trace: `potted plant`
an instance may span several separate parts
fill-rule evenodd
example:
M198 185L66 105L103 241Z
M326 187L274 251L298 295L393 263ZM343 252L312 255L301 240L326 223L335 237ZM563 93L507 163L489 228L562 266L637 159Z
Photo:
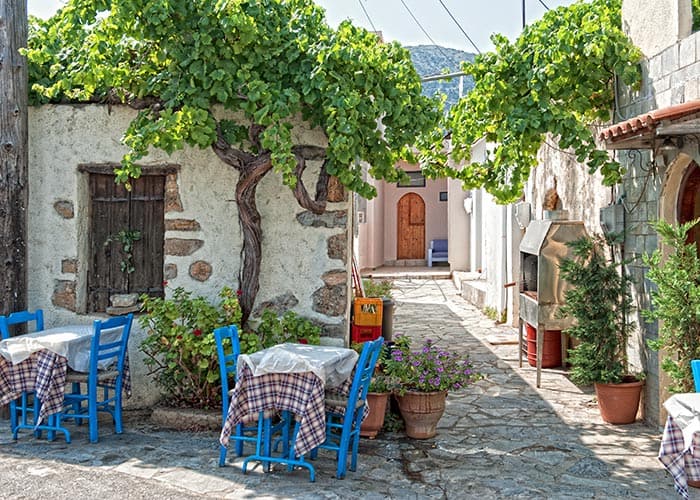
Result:
M385 363L384 371L391 379L399 409L405 423L406 433L410 438L425 439L435 436L437 425L444 411L446 398L449 390L457 390L465 387L482 377L474 369L468 355L447 351L438 347L428 338L418 350L412 350L409 338L403 335L397 335L395 343L390 349L390 354Z
M604 421L615 424L627 424L635 421L643 383L639 376L629 375L626 351L627 341L635 326L628 315L633 305L629 286L630 282L623 265L606 256L605 248L614 244L616 235L585 237L566 244L572 248L574 257L562 260L560 268L562 278L574 286L565 293L565 304L560 308L561 314L570 315L575 319L574 325L565 332L578 340L578 345L569 352L569 361L572 367L570 374L571 380L578 385L594 385L601 415Z
M650 348L664 352L661 367L671 378L670 392L695 392L690 363L691 360L700 358L700 270L700 261L695 241L688 242L688 232L699 223L700 218L683 224L675 225L662 221L655 222L654 227L663 242L670 250L665 259L659 249L650 255L645 255L643 261L649 268L647 276L657 287L650 293L654 309L641 311L645 318L650 321L659 320L659 333L657 339L648 341Z
M393 318L394 304L392 293L393 281L385 279L383 280L363 279L363 286L366 297L373 298L382 298L383 312L381 326L382 336L386 342L391 342L393 334Z
M370 438L374 438L383 427L388 401L391 391L390 379L380 371L372 377L367 395L367 400L368 414L362 422L360 432L361 436Z

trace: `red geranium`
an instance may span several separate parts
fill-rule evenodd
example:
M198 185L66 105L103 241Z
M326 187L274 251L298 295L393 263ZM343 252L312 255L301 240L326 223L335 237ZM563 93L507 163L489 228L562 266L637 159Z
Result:
M200 337L202 335L202 331L199 329L195 329L193 332L193 333L196 337Z

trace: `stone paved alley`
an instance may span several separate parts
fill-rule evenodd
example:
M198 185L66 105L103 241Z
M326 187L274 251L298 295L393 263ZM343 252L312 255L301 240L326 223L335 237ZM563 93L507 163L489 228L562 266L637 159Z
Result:
M520 498L524 499L643 498L652 499L675 498L672 480L656 459L661 432L640 423L616 427L602 422L591 390L583 390L571 384L561 370L543 370L541 389L535 389L535 369L526 365L518 369L517 331L497 325L461 298L450 280L406 279L396 281L394 335L401 332L417 339L430 337L443 347L470 352L477 369L487 377L464 391L450 393L436 438L422 441L408 439L401 433L380 433L377 439L361 441L358 471L336 481L331 456L322 452L316 461L317 481L310 484L306 470L288 473L283 466L266 475L258 468L243 476L239 460L230 452L228 467L218 468L217 432L179 432L157 427L143 410L128 412L124 435L113 435L107 426L101 428L99 444L88 444L83 428L73 433L73 443L40 441L25 433L15 442L11 440L8 422L0 422L4 430L0 439L0 498L104 499L257 498L333 498L406 499L431 498L464 499Z

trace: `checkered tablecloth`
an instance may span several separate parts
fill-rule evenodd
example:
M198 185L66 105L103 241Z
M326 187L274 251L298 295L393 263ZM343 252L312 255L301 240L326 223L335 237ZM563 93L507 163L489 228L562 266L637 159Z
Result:
M67 368L67 362L66 358L48 350L42 350L33 353L25 360L17 364L13 364L0 355L0 405L4 405L21 396L22 392L30 392L34 390L36 397L42 402L38 422L42 422L47 416L59 412L63 406ZM127 398L131 396L131 380L128 360L126 360L122 388Z
M220 444L228 446L229 437L239 423L248 423L256 419L259 412L263 411L269 414L276 410L280 411L285 410L292 412L298 420L300 425L295 445L295 453L300 456L319 446L325 439L324 385L320 378L311 372L293 373L270 373L254 377L250 368L246 363L239 363L238 372L238 381L230 395L230 403L226 420L220 436Z
M672 476L677 493L685 499L689 498L688 485L688 480L700 481L700 432L693 433L690 445L686 446L682 430L675 422L673 417L669 416L665 426L658 457Z
M256 419L260 410L269 416L275 411L287 410L294 414L300 425L295 444L295 455L301 456L314 449L325 441L326 423L325 389L322 380L312 372L292 373L270 373L253 377L251 369L246 363L240 363L238 369L238 382L230 394L230 402L226 420L220 436L220 444L228 446L229 438L238 423L248 424ZM332 389L335 394L347 396L351 387L352 375L340 385ZM345 407L327 408L341 415L345 412ZM363 420L370 411L365 404Z

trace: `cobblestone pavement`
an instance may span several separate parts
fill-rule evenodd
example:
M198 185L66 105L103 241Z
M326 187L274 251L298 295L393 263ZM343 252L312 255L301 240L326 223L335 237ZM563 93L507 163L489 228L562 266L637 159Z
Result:
M16 443L6 431L0 437L0 498L106 499L255 498L333 498L406 499L429 498L467 499L518 498L526 499L639 498L675 498L672 482L656 458L661 432L639 423L620 427L602 423L591 391L572 386L561 370L544 369L541 389L535 389L535 368L518 368L517 331L496 325L458 295L450 280L406 279L396 282L394 334L401 332L417 339L428 337L449 348L468 352L485 378L463 391L451 393L435 439L411 440L401 433L382 433L374 440L361 440L358 470L343 480L335 480L332 456L321 452L316 462L317 481L310 484L306 470L288 472L281 466L264 475L259 467L243 476L239 460L230 452L227 467L217 467L218 447L216 432L179 432L156 427L148 418L148 411L129 411L123 435L111 434L108 424L101 428L99 444L89 444L83 426L74 431L71 445L59 439L50 443L24 433Z

